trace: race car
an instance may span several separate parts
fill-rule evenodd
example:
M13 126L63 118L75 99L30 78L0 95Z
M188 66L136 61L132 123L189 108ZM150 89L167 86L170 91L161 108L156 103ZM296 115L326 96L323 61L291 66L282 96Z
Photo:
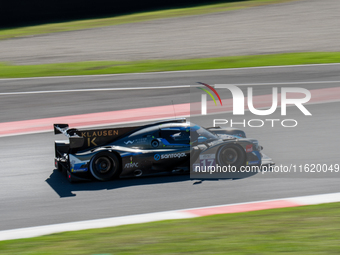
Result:
M68 124L54 124L54 133L67 135L68 140L55 141L55 167L60 171L65 172L70 182L94 180L107 181L117 178L146 176L167 173L189 172L197 163L214 155L214 163L232 166L239 168L243 165L252 165L273 164L272 160L260 152L262 148L256 139L246 138L245 132L239 129L215 127L207 129L189 122L184 118L161 121L141 126L86 130L70 129Z

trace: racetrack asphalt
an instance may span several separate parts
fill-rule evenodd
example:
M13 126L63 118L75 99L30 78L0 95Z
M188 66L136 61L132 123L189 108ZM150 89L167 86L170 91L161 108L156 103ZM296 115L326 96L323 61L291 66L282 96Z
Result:
M231 11L193 16L157 20L84 30L32 36L24 38L17 38L0 41L0 61L18 64L35 64L106 60L134 60L157 59L179 59L230 56L295 52L340 51L339 38L340 17L339 19L340 0L302 0Z
M210 84L266 84L262 85L256 85L255 95L271 94L271 89L268 83L285 83L274 86L281 87L296 86L314 89L339 86L340 76L340 64L297 66L274 68L254 68L174 72L112 75L71 77L0 79L0 122L5 122L65 116L89 113L104 112L166 105L188 103L190 99L190 91L188 87L181 88L114 91L77 92L76 89L111 88L129 88L195 85L199 82L204 82ZM54 91L56 90L76 90L71 93L56 93L3 95L2 93L37 91ZM247 87L242 85L241 89L245 92ZM314 83L299 84L299 82L310 82Z
M337 176L330 178L306 178L292 174L281 178L269 178L263 174L236 180L212 180L200 182L193 180L187 175L118 180L104 183L99 182L70 184L54 167L53 140L62 138L49 133L44 133L0 138L0 177L1 181L0 196L0 230L76 221L188 208L308 195L338 192L340 180ZM236 70L167 73L159 74L138 74L98 77L22 79L0 81L1 92L11 92L64 89L115 87L162 86L192 84L198 80L209 84L224 83L240 84L251 83L287 83L273 86L293 86L311 89L335 87L340 87L340 65L326 65L320 66L269 68L256 68ZM259 140L266 153L278 164L326 163L331 164L339 163L339 102L307 105L313 116L309 117L301 117L301 112L296 108L289 108L287 117L299 120L299 126L291 130L280 127L274 129L268 126L261 128L245 128L247 135ZM48 117L164 105L168 105L173 100L175 104L189 102L189 89L154 90L143 90L104 92L68 93L63 94L23 95L6 96L0 100L1 114L1 122ZM271 85L255 85L254 92L260 94L271 94ZM212 125L204 120L199 124Z

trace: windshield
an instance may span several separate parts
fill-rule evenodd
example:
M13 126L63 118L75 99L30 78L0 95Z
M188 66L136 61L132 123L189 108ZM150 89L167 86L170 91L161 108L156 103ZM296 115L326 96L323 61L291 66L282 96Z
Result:
M209 131L205 129L204 128L199 126L192 123L191 123L190 127L191 131L191 137L192 141L196 140L199 137L205 137L207 139L218 139L218 137L217 137Z

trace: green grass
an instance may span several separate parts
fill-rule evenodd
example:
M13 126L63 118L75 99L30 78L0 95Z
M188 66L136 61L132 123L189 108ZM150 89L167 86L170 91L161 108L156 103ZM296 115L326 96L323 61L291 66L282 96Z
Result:
M0 251L1 255L10 254L111 254L117 255L124 254L238 254L287 254L291 255L314 254L340 254L340 203L268 210L254 212L220 215L191 219L166 221L117 227L73 232L68 232L35 238L0 242Z
M171 71L188 70L200 70L209 69L230 68L253 67L265 66L282 65L316 64L325 63L340 63L340 52L318 52L316 53L297 53L277 54L265 55L243 56L194 59L176 60L157 60L135 61L126 62L110 61L96 61L68 63L36 65L13 65L0 63L0 78L40 77L49 76L87 75L106 74L128 73L149 72Z
M231 3L226 3L206 5L195 7L182 8L156 11L139 13L118 16L107 18L91 19L57 23L46 24L40 25L0 30L0 39L4 39L41 34L69 31L85 29L98 27L109 26L128 23L132 23L164 18L169 18L193 15L197 15L241 9L242 8L253 7L270 4L293 1L295 0L249 0L247 1L242 1Z

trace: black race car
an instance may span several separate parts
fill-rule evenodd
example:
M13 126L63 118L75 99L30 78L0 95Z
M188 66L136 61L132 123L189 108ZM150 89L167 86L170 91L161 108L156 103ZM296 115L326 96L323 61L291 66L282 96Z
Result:
M70 139L61 141L55 141L55 166L59 170L67 173L68 180L72 182L77 181L93 180L106 181L121 177L136 177L166 173L175 173L189 171L195 166L208 162L215 164L231 166L238 168L245 165L255 165L272 164L272 160L261 153L262 148L255 139L248 139L242 130L233 128L224 128L216 127L207 129L189 122L184 119L172 119L141 126L86 130L70 129L67 124L54 124L54 134L65 134Z

